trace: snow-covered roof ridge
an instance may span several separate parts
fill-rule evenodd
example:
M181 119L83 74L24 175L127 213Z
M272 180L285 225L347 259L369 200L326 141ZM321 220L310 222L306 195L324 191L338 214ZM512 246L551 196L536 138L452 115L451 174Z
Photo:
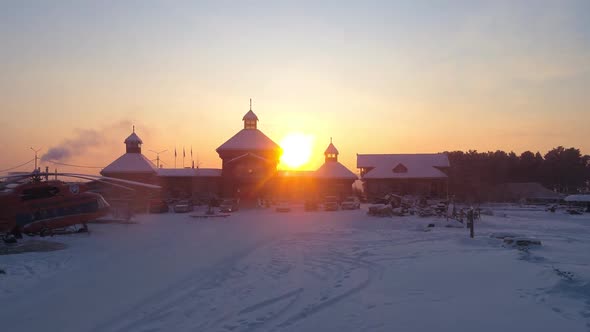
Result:
M438 168L450 168L450 163L447 155L443 153L435 153L431 154L357 154L357 167L371 169L361 178L366 179L401 178L445 178L448 176ZM393 172L394 168L401 163L407 170L403 172Z
M101 174L105 175L111 173L157 173L157 167L148 159L140 153L126 153L114 161L103 169L102 168Z
M221 169L203 168L162 168L157 171L159 177L221 177Z
M249 151L272 150L281 149L280 146L269 138L258 129L242 129L232 137L216 149L217 152L227 150Z
M354 179L354 180L358 179L357 175L355 174L339 162L326 162L314 172L314 177L318 178L327 179Z
M143 144L143 143L139 136L134 132L128 136L125 140L124 143L127 144L132 143L136 143Z
M254 120L258 121L259 120L255 113L251 110L249 110L244 116L242 120Z

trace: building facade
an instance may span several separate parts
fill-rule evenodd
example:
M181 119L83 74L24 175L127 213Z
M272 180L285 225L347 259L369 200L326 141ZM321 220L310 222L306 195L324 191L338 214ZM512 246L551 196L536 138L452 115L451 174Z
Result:
M134 131L125 141L126 153L103 169L100 173L105 176L154 184L161 186L160 197L164 199L189 199L206 200L212 198L238 198L243 206L255 205L259 199L281 199L298 200L306 198L320 199L324 196L331 195L343 198L352 194L352 184L358 177L338 161L339 152L331 141L325 152L325 163L315 171L278 171L277 168L283 151L280 146L258 129L259 119L251 109L242 117L243 128L216 149L222 161L222 169L205 168L158 168L140 152L143 142Z
M359 168L364 192L368 198L382 197L387 194L410 195L437 198L446 198L448 194L448 177L446 173L450 165L447 155L442 153L435 154L357 154L357 167Z

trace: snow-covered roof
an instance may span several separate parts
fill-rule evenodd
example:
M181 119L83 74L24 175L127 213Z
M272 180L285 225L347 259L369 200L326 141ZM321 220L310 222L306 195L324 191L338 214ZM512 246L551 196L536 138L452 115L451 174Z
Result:
M251 110L249 110L244 116L242 120L254 120L258 121L258 119L255 113Z
M216 149L217 152L225 150L241 150L245 151L274 150L280 149L279 145L278 145L259 130L257 129L242 129L236 134Z
M355 180L359 178L351 171L339 162L329 161L324 163L321 167L314 172L313 177L321 179L348 179Z
M100 173L104 175L111 173L156 173L157 169L155 165L148 159L140 153L126 153L104 168Z
M201 168L162 168L157 171L158 176L163 177L217 177L221 176L221 169Z
M134 143L143 144L142 140L139 137L134 131L133 133L126 138L124 142L126 144Z
M570 195L564 198L565 201L570 202L590 202L590 194L577 194L575 195Z
M364 174L363 179L409 178L445 178L448 176L438 168L451 167L447 155L442 153L435 154L371 154L357 155L357 168L374 168ZM408 170L404 172L395 172L392 170L401 164ZM397 169L403 169L402 166Z
M334 146L331 142L325 151L324 154L339 154L339 153L335 146Z

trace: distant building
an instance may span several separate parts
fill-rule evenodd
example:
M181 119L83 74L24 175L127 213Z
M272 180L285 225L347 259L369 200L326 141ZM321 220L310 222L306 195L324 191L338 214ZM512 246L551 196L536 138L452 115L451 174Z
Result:
M551 191L539 183L531 182L525 183L505 183L497 185L489 191L489 196L488 198L490 201L503 202L538 203L557 202L563 199L565 195Z
M325 163L315 171L280 171L277 175L273 182L274 191L276 196L287 199L294 198L306 198L321 199L326 196L336 196L341 199L352 195L352 184L358 179L357 175L348 169L338 161L339 152L331 141L324 153L325 159Z
M338 161L339 152L333 144L331 140L329 145L324 153L325 161L323 165L315 171L313 175L318 192L323 196L334 195L343 198L352 194L352 184L358 179L357 175L348 169Z
M276 176L277 168L282 152L280 147L257 128L258 116L250 109L243 118L244 128L220 146L216 150L222 160L222 196L227 197L237 197L243 200L255 201L259 197L271 196L271 188L267 185Z
M338 161L339 152L331 141L324 153L325 163L315 171L277 171L282 153L280 146L258 129L258 118L251 108L242 118L243 128L216 149L222 161L222 169L206 168L158 168L141 153L142 141L134 131L125 141L126 153L103 169L100 174L106 176L160 185L162 199L187 198L206 200L212 197L221 198L239 198L243 205L254 204L261 198L270 199L302 199L306 197L320 198L327 195L334 195L342 198L352 194L352 184L358 177Z
M163 198L167 199L176 198L192 198L200 200L204 203L213 197L219 197L221 186L221 170L210 168L159 168L158 173L159 183L162 188Z
M158 171L157 167L148 159L142 154L141 149L143 142L134 131L125 139L126 153L101 170L100 174L106 177L116 178L150 184L159 184ZM112 182L114 185L107 185L100 182L96 182L91 185L103 194L111 204L114 210L128 210L131 208L140 211L146 211L149 199L160 195L159 191L125 183Z
M153 163L142 154L141 149L143 142L135 132L134 130L125 140L124 143L126 146L126 153L121 156L103 169L100 174L104 176L154 184L158 183L157 174L158 169Z
M448 193L448 176L446 172L450 166L449 160L446 154L442 153L435 154L357 154L357 167L359 168L365 194L369 197L380 197L386 194L391 193L402 195L416 195L432 197L446 197Z

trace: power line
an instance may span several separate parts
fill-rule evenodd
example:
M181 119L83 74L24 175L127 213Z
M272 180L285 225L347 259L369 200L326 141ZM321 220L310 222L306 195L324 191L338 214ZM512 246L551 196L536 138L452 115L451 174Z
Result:
M26 165L34 161L35 159L36 158L32 159L24 163L17 166L12 167L7 169L0 170L0 173L9 171Z
M50 160L47 161L50 162L50 163L58 165L74 167L83 168L100 169L104 168L105 167L92 166L78 165L63 163L58 162Z

